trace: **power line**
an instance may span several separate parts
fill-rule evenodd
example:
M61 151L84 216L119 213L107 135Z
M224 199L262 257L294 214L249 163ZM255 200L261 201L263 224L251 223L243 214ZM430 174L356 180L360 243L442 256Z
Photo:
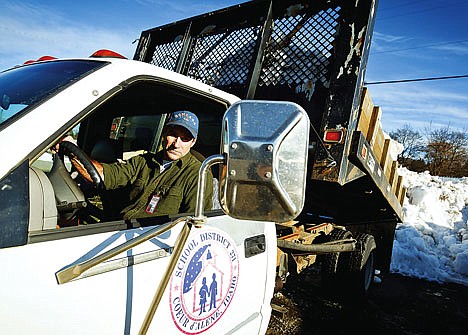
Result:
M412 79L394 80L384 81L368 82L364 82L365 85L386 84L403 83L408 82L427 81L440 80L449 79L468 78L468 75L458 75L456 76L435 77L424 78Z
M460 4L466 4L466 0L460 0L462 1L457 1L453 3L441 3L440 5L432 7L427 8L423 8L421 9L399 14L387 16L386 17L378 18L379 21L391 19L398 17L412 15L418 14L445 8ZM386 10L391 9L393 8L386 8ZM418 2L417 0L416 3Z
M407 6L411 6L418 3L422 2L426 3L428 1L426 0L415 0L417 1L412 1L405 3L394 5L393 5L390 7L388 7L380 8L380 4L379 7L379 11L385 11L392 10L396 8L407 7Z
M393 3L389 5L381 7L381 5L382 1L379 1L379 9L382 7L382 11L383 10L391 10L397 8L411 6L422 2L426 4L428 4L427 0L414 0L410 1L400 1L400 3ZM429 3L433 5L439 3L445 4L448 5L454 5L460 3L466 3L466 0L431 0ZM386 4L388 3L384 2L382 3ZM399 2L398 0L395 2Z
M371 52L372 55L386 53L391 53L396 52L409 50L416 49L431 47L444 45L453 44L458 44L466 42L468 42L468 40L459 40L461 41L456 41L440 43L423 45L412 47L400 49L396 49L384 51L376 52Z

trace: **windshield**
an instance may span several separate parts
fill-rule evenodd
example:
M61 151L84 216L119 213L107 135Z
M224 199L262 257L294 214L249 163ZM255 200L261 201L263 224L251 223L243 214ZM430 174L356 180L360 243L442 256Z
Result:
M11 118L19 115L30 107L40 103L46 99L59 92L67 86L97 69L107 64L106 62L100 62L88 60L65 60L60 61L37 63L25 66L14 68L0 73L0 127L7 123Z

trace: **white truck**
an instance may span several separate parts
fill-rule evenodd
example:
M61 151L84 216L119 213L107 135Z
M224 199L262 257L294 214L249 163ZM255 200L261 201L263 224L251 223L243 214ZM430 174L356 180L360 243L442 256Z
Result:
M0 72L0 262L3 266L0 278L0 334L264 334L267 330L275 287L279 290L295 262L297 272L316 263L321 264L323 284L364 296L372 282L375 266L384 271L388 265L396 222L401 220L401 193L396 193L375 151L358 126L363 93L362 78L376 3L362 0L350 6L346 1L261 1L252 2L143 32L133 61L104 49L85 59L43 59ZM197 211L153 218L123 220L120 213L127 194L126 188L107 192L92 165L86 163L88 157L104 162L123 160L142 152L156 152L161 145L161 132L168 114L177 110L190 110L199 117L200 127L195 152L203 163L199 174ZM68 133L78 142L66 148L83 161L94 181L92 186L80 179L69 165L65 152L55 153L50 149ZM312 37L316 42L332 36L339 49L308 53L311 29L324 32L322 37ZM214 205L211 211L202 211L205 176L210 169L215 177ZM309 82L297 70L309 67ZM349 41L350 26L355 33Z

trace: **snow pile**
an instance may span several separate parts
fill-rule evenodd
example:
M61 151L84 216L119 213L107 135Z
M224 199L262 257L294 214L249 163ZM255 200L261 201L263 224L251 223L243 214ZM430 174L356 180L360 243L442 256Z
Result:
M407 189L406 197L404 203L404 222L398 225L396 230L390 271L407 276L425 279L440 282L452 282L468 286L468 178L448 178L432 176L427 172L423 173L416 173L400 167L399 173L403 175L404 185Z

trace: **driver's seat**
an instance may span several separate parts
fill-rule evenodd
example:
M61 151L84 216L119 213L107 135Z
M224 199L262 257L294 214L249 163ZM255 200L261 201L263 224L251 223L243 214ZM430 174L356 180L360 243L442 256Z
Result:
M86 199L83 192L73 180L66 168L62 160L58 156L58 154L53 154L53 164L51 170L47 174L54 190L55 197L57 206L57 210L59 214L59 220L62 222L68 222L74 218L79 210L87 206Z
M92 150L89 156L99 162L106 163L112 163L117 161L122 158L122 141L114 140L109 138L105 138L97 141Z
M128 196L129 190L127 186L123 188L108 190L102 189L99 193L100 201L102 205L104 220L117 220L122 218L121 210L125 207L128 202ZM97 141L90 153L90 157L95 160L102 163L113 163L122 159L122 142L118 140L114 140L109 138L105 138Z

